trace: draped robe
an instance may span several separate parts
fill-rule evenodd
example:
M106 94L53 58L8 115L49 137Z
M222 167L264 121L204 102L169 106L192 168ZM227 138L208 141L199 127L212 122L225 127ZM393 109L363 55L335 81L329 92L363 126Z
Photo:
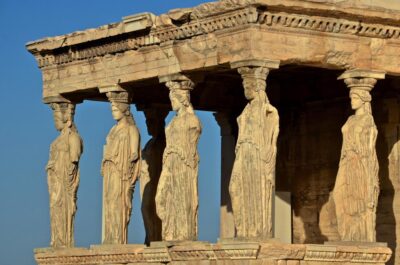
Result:
M197 234L198 194L198 168L199 158L197 150L197 146L201 130L201 125L199 120L194 113L185 113L182 115L178 115L174 117L166 129L166 146L163 156L163 165L156 196L156 211L162 222L162 234L163 240L197 240Z
M231 181L229 186L236 232L236 236L240 238L268 238L272 237L272 199L275 183L276 142L279 131L279 117L276 109L270 106L273 111L268 111L266 102L253 100L245 108L237 120L239 129L238 138L235 150L236 155L232 171Z
M104 149L104 154L102 166L104 196L103 200L104 230L104 236L103 243L108 244L127 244L127 229L130 219L132 207L132 198L136 181L138 177L140 165L140 147L136 150L132 150L132 144L135 139L139 135L136 126L129 124L123 124L118 123L111 130L107 137ZM139 156L135 158L133 154L138 154Z
M375 231L376 213L379 191L379 184L378 173L379 167L375 147L377 135L377 130L372 115L367 114L361 115L351 115L342 128L343 138L343 142L340 161L335 186L333 192L333 197L335 204L339 236L340 235L342 241L355 241L374 242L376 235Z
M51 240L50 246L55 247L73 247L74 243L74 237L73 233L74 227L74 219L76 211L76 195L79 184L79 176L78 163L83 150L81 138L75 129L68 128L64 128L51 145L50 150L49 160L46 168L47 172L49 196L50 208Z

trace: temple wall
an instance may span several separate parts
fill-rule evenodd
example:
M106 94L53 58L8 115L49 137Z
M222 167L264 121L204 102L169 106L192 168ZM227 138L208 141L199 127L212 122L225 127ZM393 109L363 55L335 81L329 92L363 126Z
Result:
M290 191L292 195L293 217L293 243L322 243L326 241L338 241L335 212L329 195L334 186L339 162L342 141L341 128L348 116L352 113L347 99L335 101L320 101L287 111L281 111L281 130L278 153L277 176L277 190ZM377 217L377 242L386 242L394 252L393 258L389 264L400 264L400 227L395 224L400 221L400 202L399 198L400 184L400 118L400 102L395 98L376 98L373 102L373 112L379 133L377 141L377 152L380 168L379 176L381 189Z

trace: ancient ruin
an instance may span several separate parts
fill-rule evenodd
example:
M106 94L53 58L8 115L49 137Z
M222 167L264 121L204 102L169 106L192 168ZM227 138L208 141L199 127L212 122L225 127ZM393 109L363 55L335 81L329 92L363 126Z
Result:
M117 23L28 43L27 48L35 57L43 76L43 101L53 109L55 126L61 135L52 143L47 167L50 202L51 237L50 247L34 250L37 264L266 264L271 265L400 264L400 47L400 4L393 1L341 0L221 0L189 8L176 9L157 16L149 12L127 16ZM112 114L116 122L106 140L101 171L104 178L103 193L103 244L82 248L74 247L73 232L79 174L78 165L84 146L73 122L76 104L83 104L87 100L110 102ZM201 124L194 110L210 111L221 129L221 188L220 235L216 243L198 242L198 141L207 124ZM146 237L143 244L128 244L127 227L130 219L133 193L139 178ZM140 151L140 134L130 110L131 105L144 112L151 140ZM175 117L166 125L164 120L169 111L175 111Z

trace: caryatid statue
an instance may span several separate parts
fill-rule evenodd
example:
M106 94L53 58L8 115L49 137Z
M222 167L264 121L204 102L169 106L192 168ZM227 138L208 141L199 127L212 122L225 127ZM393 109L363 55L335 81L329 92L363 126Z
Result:
M265 239L273 237L272 226L272 214L273 196L275 188L275 170L277 147L277 139L279 132L279 116L276 108L271 105L266 94L266 79L270 69L263 67L240 67L237 71L241 74L243 81L244 93L248 103L237 120L238 124L238 137L235 150L236 155L233 167L229 188L232 204L233 213L236 232L236 237L241 238L249 238Z
M130 102L128 92L107 92L107 96L111 103L112 116L118 122L112 128L107 137L104 151L102 164L103 186L103 244L127 244L127 230L130 219L132 207L132 198L136 181L140 172L140 163L141 159L139 131L130 110Z
M176 115L165 129L166 139L166 146L163 156L163 165L156 195L156 211L162 222L162 239L167 241L178 240L197 240L198 222L198 167L199 159L197 147L202 128L199 119L195 114L190 99L190 91L195 86L189 79L176 81L168 81L166 84L170 91L169 96L171 101L172 109L176 111Z
M339 166L335 186L333 192L333 198L335 205L339 235L342 241L352 241L375 242L376 238L376 233L375 229L376 221L376 211L378 202L379 188L379 179L378 175L379 167L375 148L377 136L377 130L371 110L371 97L370 93L378 79L363 75L359 78L351 76L358 73L355 71L350 71L347 73L343 74L343 78L350 90L351 107L356 113L350 116L342 128L343 141Z
M77 191L79 184L79 160L83 150L83 144L73 121L75 108L74 104L67 102L50 103L53 113L56 130L60 131L60 135L51 143L49 160L46 168L47 172L50 208L51 240L51 247L74 247L74 219L77 207L76 208Z
M148 244L153 241L161 241L162 239L161 232L162 234L162 228L161 221L156 212L155 198L161 172L162 168L162 159L164 150L166 145L165 132L165 118L168 114L168 110L157 107L151 107L144 109L148 133L152 137L146 144L142 153L142 170L140 178L140 183L142 202L142 207L141 207L146 233L145 243Z

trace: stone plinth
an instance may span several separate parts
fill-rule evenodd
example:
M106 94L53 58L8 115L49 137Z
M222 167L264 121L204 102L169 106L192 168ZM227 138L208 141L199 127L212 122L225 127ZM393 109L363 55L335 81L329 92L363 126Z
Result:
M205 242L184 242L168 244L153 244L149 247L142 245L109 245L93 246L89 248L35 249L35 258L39 265L50 265L61 264L65 265L102 264L196 264L203 265L214 264L223 265L227 264L270 265L335 265L339 264L343 265L350 264L354 265L367 264L383 265L390 259L392 252L389 248L379 245L360 245L336 244L332 245L290 244L271 242L266 243L258 242L232 242L212 244Z

